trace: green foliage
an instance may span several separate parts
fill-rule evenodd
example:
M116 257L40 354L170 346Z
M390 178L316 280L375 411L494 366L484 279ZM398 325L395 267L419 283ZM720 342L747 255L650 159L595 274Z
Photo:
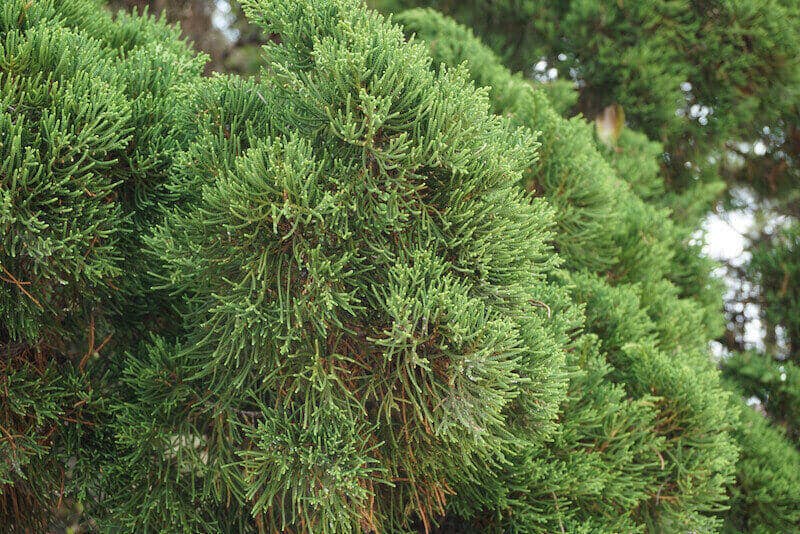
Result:
M766 413L783 428L785 433L800 444L800 369L791 361L777 361L764 354L753 352L745 352L733 355L724 361L723 371L728 378L735 382L744 396L757 399Z
M177 162L172 190L186 200L146 241L160 261L164 288L184 300L184 334L179 346L158 341L130 357L126 378L130 399L118 418L125 453L115 461L113 484L149 490L137 500L110 492L111 521L133 528L224 530L230 517L252 516L250 528L311 530L325 532L429 528L444 512L448 494L481 493L483 485L501 487L501 467L551 435L559 405L565 394L564 322L546 311L567 296L548 278L558 262L546 242L551 237L552 211L540 200L532 201L517 185L536 158L535 136L492 114L484 91L475 90L461 69L432 72L425 47L406 43L400 30L352 0L317 2L262 1L245 4L251 16L281 36L280 44L267 47L269 77L261 84L214 77L187 98L181 121L194 120L195 138ZM166 376L181 388L165 387L151 377Z
M414 10L398 14L396 19L419 38L429 42L435 65L442 63L454 66L468 60L470 74L478 85L488 88L494 112L511 118L514 123L539 131L541 146L538 162L525 174L522 184L528 189L546 196L558 213L556 239L557 246L569 266L599 270L614 262L619 251L613 244L614 235L607 230L619 225L619 216L616 212L617 195L615 189L626 189L594 146L592 129L581 119L566 120L554 111L543 91L519 76L513 76L499 62L498 58L465 29L432 10Z
M431 10L412 10L396 15L409 33L428 42L436 63L465 63L479 85L488 85L495 110L524 125L541 129L541 158L528 175L529 187L556 205L559 231L555 241L573 274L569 278L577 302L585 304L587 330L597 335L604 358L611 364L606 376L627 389L628 399L604 405L598 417L612 418L621 411L638 413L643 427L624 426L627 436L606 427L606 436L582 435L583 429L571 425L584 416L577 401L563 406L561 431L576 433L584 447L572 449L566 442L550 454L577 466L587 461L586 441L595 441L600 452L590 478L598 483L582 500L573 485L558 486L558 476L517 478L519 473L509 474L511 488L524 484L523 494L546 499L548 513L541 501L496 501L493 515L503 520L483 518L503 530L521 531L587 530L710 529L720 521L712 513L721 509L736 453L726 429L735 423L735 412L707 357L706 342L720 328L714 300L702 301L680 297L680 290L664 278L678 270L673 254L683 234L671 222L666 211L644 201L637 193L649 198L657 197L658 149L637 134L627 133L620 139L620 150L598 149L587 125L579 119L563 120L552 111L540 89L503 69L498 60L469 31ZM605 444L621 441L620 448L637 461L635 470L622 467ZM584 241L572 221L604 222L595 229L598 235ZM597 513L599 495L607 507L606 513ZM585 368L572 380L578 384L587 377ZM614 172L614 167L627 172L625 182Z
M624 156L636 168L620 167L613 154L610 159L623 177L642 179L641 167L654 164L648 153L659 149L647 139L659 141L664 153L658 164L664 170L656 181L631 182L639 195L657 194L652 203L669 208L681 234L682 246L671 249L676 258L668 278L681 287L681 295L697 297L708 305L718 299L719 287L708 279L709 264L700 258L692 237L702 217L723 194L726 185L746 185L757 201L766 203L768 215L789 216L795 223L800 214L797 189L800 151L800 56L797 52L800 12L797 2L735 0L692 2L685 0L624 2L601 0L497 0L493 2L440 0L371 0L371 5L394 13L410 7L434 7L470 27L513 69L537 80L553 95L563 95L563 83L572 82L579 96L573 111L598 119L609 110L623 110L626 123L647 135L636 140L626 128L608 150L626 153L633 145L645 159ZM749 271L738 274L748 286L758 285L760 264L757 260ZM716 310L705 318L721 326ZM778 306L765 305L765 313L774 313ZM765 246L775 245L777 240L765 239Z
M769 339L778 342L778 338L782 338L781 342L785 346L780 349L784 356L796 363L800 358L800 288L797 283L800 278L800 223L795 223L778 229L771 238L758 244L752 252L752 257L747 268L751 277L758 285L763 305L763 315L769 329Z
M763 125L789 135L797 112L800 66L795 49L798 38L798 8L795 2L734 0L699 3L685 0L626 2L587 0L501 0L488 3L475 0L373 0L373 4L394 13L408 7L433 7L470 26L514 70L528 72L542 58L564 78L579 81L580 98L578 108L592 118L610 104L621 104L630 123L653 139L665 141L677 173L687 160L705 166L700 159L708 147L718 148L730 139L752 139L761 137ZM709 107L711 113L704 116L690 113L693 105ZM785 155L792 140L783 145Z
M795 529L798 452L757 414L732 401L708 356L707 343L720 332L719 289L690 239L698 209L715 187L702 179L689 195L672 194L662 178L662 145L617 123L610 137L580 117L563 118L563 111L589 98L564 84L539 84L513 74L469 30L431 10L398 13L403 29L354 0L247 0L243 9L271 38L260 80L218 75L200 79L204 58L193 55L174 28L144 15L108 16L93 0L12 0L0 7L0 244L0 521L14 531L55 529L65 506L86 507L86 528L107 531L234 532L652 532ZM795 432L796 368L738 356L724 368ZM635 98L652 97L633 117L655 116L670 87L650 88L622 75ZM637 51L656 75L655 33ZM564 24L577 24L596 3L577 3ZM788 264L787 258L764 255L758 269ZM496 18L481 27L504 55L511 50L491 37ZM544 28L551 13L545 10L532 26ZM625 15L650 16L643 4ZM773 316L787 330L791 316Z
M64 322L88 321L87 309L102 300L107 300L113 291L105 282L120 274L119 257L115 245L124 229L122 207L110 198L117 183L106 172L117 162L115 156L128 142L130 105L120 90L118 73L103 55L98 42L62 27L40 23L25 31L11 30L3 35L2 61L3 195L3 277L2 308L6 335L13 339L47 339L48 344L71 341L60 328ZM95 94L105 95L94 107L84 105ZM49 317L59 317L61 321L53 322Z
M138 263L140 220L146 220L149 194L134 182L156 187L165 179L154 168L164 167L177 138L169 137L169 97L177 83L198 75L200 63L177 37L175 30L146 17L129 16L115 23L95 1L31 2L12 0L0 7L0 245L0 352L2 356L0 419L2 430L0 474L0 523L44 531L52 520L51 507L68 499L87 499L97 468L91 463L107 430L98 428L107 420L107 385L96 381L106 371L94 364L99 352L112 350L118 340L131 336L130 304L144 288L133 283L143 270L131 267ZM167 36L175 43L171 46L154 41Z
M741 446L742 454L737 466L737 485L732 488L730 506L723 532L751 532L756 533L789 532L793 533L800 532L800 510L797 506L797 496L800 489L800 452L787 441L782 433L769 424L762 415L744 406L741 417L742 421L736 430L737 440Z
M468 60L471 74L477 84L488 88L495 112L508 116L517 123L539 131L542 144L538 163L524 177L527 188L544 195L557 211L556 244L568 267L599 271L617 263L616 271L634 269L656 277L667 276L680 287L682 296L694 296L702 303L711 331L716 334L721 328L719 313L720 287L710 277L711 263L698 258L696 247L687 248L685 244L694 230L693 224L684 221L673 229L666 210L657 208L663 204L663 179L658 173L659 146L638 133L624 128L614 148L595 144L590 126L578 118L567 120L555 113L544 94L547 85L533 85L519 75L511 75L499 62L498 58L464 28L448 21L432 10L410 10L396 15L396 19L419 37L429 42L436 61L455 65ZM680 206L679 219L696 218L699 201L691 206ZM619 273L635 281L644 275ZM681 260L669 262L672 254ZM678 205L677 200L665 204Z

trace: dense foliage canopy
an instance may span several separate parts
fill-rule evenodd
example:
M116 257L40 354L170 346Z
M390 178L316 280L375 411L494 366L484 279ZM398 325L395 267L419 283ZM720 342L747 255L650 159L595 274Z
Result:
M0 8L0 524L12 531L46 531L69 525L84 531L249 532L555 532L798 531L798 368L751 352L731 356L721 374L708 356L708 342L722 335L721 290L691 237L704 202L719 189L715 178L680 188L662 153L677 154L691 133L669 108L675 84L692 78L697 98L714 99L719 140L745 128L728 117L744 107L736 92L760 91L763 101L748 111L778 123L785 109L772 106L794 90L786 21L755 40L739 65L715 69L691 57L662 72L649 51L675 37L638 24L651 4L597 14L609 27L599 45L582 21L599 3L540 11L534 28L516 26L534 2L498 3L494 14L479 21L476 2L438 6L473 24L494 51L463 25L432 9L411 9L388 19L355 0L245 0L244 11L269 38L259 76L202 75L205 63L164 20L137 14L110 15L94 0L10 0ZM798 341L797 292L785 267L797 256L797 233L787 228L750 263L771 303L765 310L794 355ZM551 58L557 39L544 14L575 23L566 60L606 102L562 84L541 84L515 72L533 55ZM674 6L676 21L719 30L700 41L728 50L719 21L767 16L736 3L703 18ZM621 71L604 62L607 47L636 56L648 70ZM612 114L592 122L568 112L575 105ZM748 75L758 68L773 81L751 88ZM743 403L755 397L777 426ZM590 47L601 47L596 63L580 62ZM723 91L711 90L721 75L736 81ZM624 110L639 131L626 127L614 110ZM774 2L787 18L794 8Z

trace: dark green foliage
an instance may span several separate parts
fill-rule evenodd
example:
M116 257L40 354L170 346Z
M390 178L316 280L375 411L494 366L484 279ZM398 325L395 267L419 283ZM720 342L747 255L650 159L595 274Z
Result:
M110 197L117 184L107 172L117 161L115 155L128 144L130 105L122 93L118 74L109 60L104 58L99 43L81 34L53 24L39 23L24 32L13 30L4 32L2 53L3 203L3 279L2 306L5 335L12 339L44 340L49 346L77 340L64 338L68 328L64 323L88 322L90 309L99 301L108 300L113 290L106 282L120 274L119 255L115 247L124 231L122 207ZM97 93L105 96L93 106L84 105Z
M565 393L564 331L572 322L547 312L567 295L546 278L558 262L545 242L551 236L552 212L542 201L531 201L517 185L536 158L534 135L490 114L485 92L475 90L460 69L432 73L425 47L405 43L401 31L351 0L317 2L260 1L245 5L257 21L265 18L282 43L267 47L270 75L262 85L215 78L198 87L185 106L185 121L194 120L195 140L177 160L173 189L187 199L147 241L162 263L164 287L184 300L185 341L134 351L125 380L132 399L119 416L121 443L126 451L115 463L112 484L145 489L136 501L110 491L111 520L130 528L226 530L232 517L252 516L250 528L310 530L328 532L430 528L444 512L449 495L503 490L502 468L552 434L558 407Z
M431 6L470 26L514 70L528 72L542 58L565 79L580 80L579 109L592 118L610 104L621 104L632 124L648 133L648 137L666 142L676 173L687 160L705 166L700 146L717 148L729 140L760 138L763 125L791 136L797 111L800 66L795 49L798 38L798 8L795 2L780 0L758 2L733 0L704 3L685 0L625 2L585 0L501 0L488 3L476 0L374 0L373 4L390 11L419 6ZM689 108L696 104L713 110L700 121L701 114L692 115ZM782 152L791 154L791 140L787 139Z
M5 435L0 447L4 460L0 466L2 485L0 521L42 530L47 522L47 511L66 485L64 467L69 457L75 427L81 429L88 408L77 394L88 387L76 373L85 353L91 355L95 332L98 346L111 329L106 320L115 297L110 282L121 273L118 245L125 230L123 209L112 197L116 182L106 173L117 162L115 155L128 143L130 107L121 90L119 76L94 39L47 21L26 21L46 10L42 5L28 15L23 1L4 4L2 44L0 50L2 157L2 286L0 290L0 349L2 353L2 416L0 420ZM10 27L17 20L24 20L24 30Z
M800 509L797 505L797 497L800 491L800 452L787 441L782 433L769 424L766 418L748 407L743 407L740 422L735 433L742 451L737 467L737 484L731 491L730 507L723 532L740 532L767 533L780 532L793 533L800 532Z
M787 360L774 360L764 353L750 352L738 353L725 360L723 370L726 376L735 382L743 395L758 400L760 405L767 414L785 430L783 431L796 442L800 444L800 370L794 362Z
M613 431L601 439L589 434L579 442L594 441L604 453L608 444L622 439L621 448L637 460L635 471L616 463L613 450L599 456L592 478L599 484L582 500L574 486L558 486L555 475L514 481L525 484L524 494L546 496L551 516L542 510L542 502L528 501L523 505L499 501L492 506L515 510L501 528L518 531L567 529L636 530L646 526L666 531L711 528L719 521L707 512L721 511L736 452L725 430L735 423L735 413L707 357L706 342L720 325L712 306L716 303L679 299L680 291L663 277L677 270L672 252L682 235L671 223L666 212L643 201L636 193L652 198L657 196L658 165L652 161L658 152L636 135L628 132L620 140L620 149L607 152L614 167L627 172L623 182L599 153L588 127L578 119L566 121L550 111L551 122L542 119L549 105L539 89L503 69L496 58L465 29L429 10L413 10L396 15L408 32L426 40L436 61L458 64L464 61L479 84L488 86L496 111L527 125L542 129L541 161L529 173L530 187L557 205L561 225L570 220L598 222L598 209L606 219L596 231L609 241L595 238L581 242L574 225L562 226L556 240L568 266L580 271L595 271L603 277L587 273L570 276L577 302L586 303L586 327L598 336L603 354L610 364L608 377L623 385L636 404L604 405L606 418L638 407L641 427L627 426L624 438ZM562 441L551 453L577 466L588 460L586 447L572 449ZM572 423L584 416L574 403L564 405L562 432L584 432ZM606 513L596 513L600 494L608 507ZM637 439L646 440L647 446L636 449ZM580 384L587 369L573 379ZM561 242L582 244L570 249ZM582 201L591 194L595 202Z
M795 222L791 225L778 229L771 238L761 242L754 248L748 268L751 279L758 284L762 306L762 313L768 328L768 339L771 343L782 346L775 347L783 357L796 363L800 361L800 281L800 223Z
M478 85L488 87L494 112L510 117L513 122L539 131L542 146L538 163L527 172L522 183L528 189L545 195L558 212L556 238L558 248L570 266L600 270L615 261L618 250L608 229L619 224L616 189L626 187L615 177L612 169L595 148L591 127L579 119L566 120L553 110L545 94L520 76L512 76L499 62L496 56L463 28L445 19L442 15L430 10L418 10L398 14L396 19L420 38L430 42L435 65L445 63L454 66L469 59L470 74Z
M154 187L165 178L155 168L165 168L176 141L167 132L170 127L166 98L178 83L198 74L200 65L170 27L145 17L129 16L116 23L93 1L71 0L62 2L9 0L0 7L0 257L0 423L3 435L0 444L0 523L43 532L54 520L51 507L69 500L90 498L97 474L94 460L105 445L109 401L107 384L96 381L108 371L94 361L130 335L135 322L129 305L145 287L134 283L143 270L137 268L139 221L147 219L148 195L136 182ZM154 41L169 37L165 44Z
M717 192L712 180L699 180L687 194L673 194L663 180L662 145L622 125L563 118L568 108L593 102L564 83L539 84L513 74L469 30L430 10L398 13L402 29L353 0L247 0L243 9L271 38L259 80L222 76L199 79L205 58L193 56L174 28L143 15L108 16L93 0L11 1L0 7L0 224L4 230L0 252L0 523L14 531L57 529L66 508L84 509L84 530L196 532L675 532L797 530L798 451L757 413L740 405L724 388L708 355L708 341L720 334L719 289L690 239L705 198ZM796 438L797 373L794 365L743 354L726 362L725 370ZM634 98L650 97L632 116L663 118L664 142L682 123L658 114L670 87L649 87L618 72ZM654 31L633 53L646 73L683 78L685 65L661 72L652 50L668 41ZM753 259L760 272L786 272L794 246L788 237L784 248ZM626 11L614 5L613 32L649 14L644 4ZM564 25L578 24L599 3L574 2ZM515 54L489 31L502 19L491 17L478 26L503 53ZM794 318L774 308L771 323L789 332ZM794 298L777 273L763 286ZM611 97L626 88L613 72L605 89ZM511 18L530 5L492 4ZM662 7L681 21L693 19L671 3ZM539 31L553 14L545 10L530 24ZM724 72L750 72L749 57ZM473 2L450 8L468 14Z

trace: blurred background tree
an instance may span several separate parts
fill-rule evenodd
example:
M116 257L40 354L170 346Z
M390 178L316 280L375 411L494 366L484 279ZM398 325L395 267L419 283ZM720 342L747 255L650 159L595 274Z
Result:
M246 21L238 3L227 0L108 0L108 7L113 11L146 10L150 13L164 16L171 23L179 23L183 36L194 42L195 47L209 55L210 60L206 67L206 74L213 72L231 72L243 74L255 74L258 69L258 55L260 48L268 39L260 30Z

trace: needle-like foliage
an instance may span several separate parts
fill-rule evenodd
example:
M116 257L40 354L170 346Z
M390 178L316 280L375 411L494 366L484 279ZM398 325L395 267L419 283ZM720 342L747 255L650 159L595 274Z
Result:
M175 344L159 341L132 354L126 380L132 404L120 413L120 435L127 452L114 469L118 480L112 501L121 500L117 519L130 528L229 528L233 517L255 528L325 532L434 528L454 494L477 494L503 485L502 474L516 458L550 437L565 390L563 332L574 322L565 291L550 278L559 261L549 246L553 212L542 200L532 200L518 185L536 159L536 136L493 114L485 91L475 89L463 69L432 70L426 47L406 42L400 29L355 1L293 2L264 0L245 4L250 16L281 38L269 47L263 84L213 77L188 97L185 120L194 122L195 139L178 161L171 189L185 200L146 241L161 263L161 285L184 303L184 331ZM137 499L121 493L119 484L136 489ZM563 302L567 311L552 313Z
M798 487L796 449L723 388L706 346L720 332L719 288L709 281L709 264L684 244L692 232L675 215L695 216L693 203L667 196L658 161L662 146L616 122L604 130L561 114L576 98L563 84L544 87L511 72L467 29L431 10L411 10L390 21L355 0L245 0L245 13L272 36L257 80L218 75L200 79L204 59L193 55L175 29L144 15L109 16L92 0L9 0L0 7L0 396L0 521L12 531L52 531L72 507L86 531L243 532L705 532L726 529L791 531L799 519L790 505ZM751 378L748 394L759 397L761 383L787 382L784 397L761 396L766 411L794 399L795 368L786 382L768 362L741 357L726 372Z
M101 427L108 417L107 382L101 381L110 363L95 365L100 354L106 355L122 339L131 338L139 321L130 306L145 291L137 238L154 190L165 180L163 174L178 138L170 132L169 108L173 86L198 75L201 64L178 38L174 29L147 17L127 16L116 22L93 0L38 1L8 0L0 8L0 433L0 524L42 531L54 524L53 510L70 500L90 498L97 467L91 461L105 446L98 443L110 429Z
M573 436L577 443L558 441L547 453L576 466L584 464L595 487L577 490L570 476L527 477L525 496L549 499L549 508L534 500L526 517L515 513L497 527L521 532L559 530L635 531L645 528L667 531L712 529L721 522L715 513L722 510L736 452L731 438L726 432L736 422L736 413L707 356L705 344L720 325L713 311L714 301L679 298L681 290L670 282L670 275L683 268L702 278L702 271L687 269L672 251L680 247L681 231L672 224L666 211L651 204L658 179L657 152L630 131L620 138L617 151L598 149L587 125L579 119L565 120L551 110L541 90L519 76L512 76L492 53L465 28L431 10L411 10L397 15L407 33L427 41L435 60L455 65L464 62L478 84L488 86L495 109L518 123L541 130L542 147L540 159L530 170L528 186L558 206L556 221L602 221L603 238L589 239L573 249L583 236L576 224L566 225L555 239L569 268L574 299L586 306L586 329L599 338L599 350L610 367L602 371L595 358L576 361L584 368L572 381L576 385L588 380L609 380L623 386L629 397L599 406L598 418L624 417L616 425L604 427L607 436L588 426L578 424L595 395L609 395L602 390L569 390L577 397L563 406L560 435ZM553 465L540 459L541 469L553 469ZM694 288L704 298L708 292ZM609 507L598 511L599 502Z

